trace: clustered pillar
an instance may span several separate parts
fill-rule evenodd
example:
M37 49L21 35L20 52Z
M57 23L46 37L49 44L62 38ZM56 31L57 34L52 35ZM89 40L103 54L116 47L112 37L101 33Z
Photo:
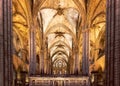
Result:
M31 25L30 32L30 67L29 74L31 75L35 75L36 73L36 53L35 49L36 51L35 46L35 29L33 25Z
M107 0L107 20L106 35L106 86L120 86L120 67L119 69L120 65L120 4L119 6L120 0Z
M83 32L83 50L82 63L82 71L84 75L88 75L89 73L89 29L85 29Z
M12 60L12 18L11 20L12 16L12 11L11 6L12 8L11 3L12 3L11 0L0 0L0 86L12 86L13 82L12 84L13 79L13 75L12 72L13 74L13 70L12 67L13 69Z

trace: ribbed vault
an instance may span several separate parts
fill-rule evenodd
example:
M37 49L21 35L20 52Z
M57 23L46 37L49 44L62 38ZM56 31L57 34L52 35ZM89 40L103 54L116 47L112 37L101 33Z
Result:
M71 74L75 74L75 72L80 74L84 71L82 71L82 67L84 64L84 58L88 55L84 56L85 50L85 48L88 49L87 54L89 54L88 58L90 65L89 64L90 71L97 71L101 67L103 72L104 70L105 58L105 36L106 16L106 12L105 7L106 1L104 0L50 0L13 0L13 15L12 13L13 19L13 40L14 50L13 61L15 70L18 72L21 70L25 70L29 72L29 68L31 59L29 58L33 58L35 62L34 65L36 69L38 74L42 73L44 71L45 74L48 74L52 72L54 74L64 74L68 73ZM89 36L85 36L84 35L87 31L89 34ZM89 49L84 46L85 43L87 47L87 43L88 43ZM87 40L87 37L89 38L88 41L84 42L84 40Z

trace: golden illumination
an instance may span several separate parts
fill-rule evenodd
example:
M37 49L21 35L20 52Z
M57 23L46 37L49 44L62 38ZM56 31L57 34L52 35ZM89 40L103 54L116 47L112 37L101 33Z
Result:
M35 36L34 40L35 44L34 49L35 47L36 69L36 70L39 75L41 64L41 59L43 55L44 57L44 71L46 74L50 72L50 68L52 67L52 73L57 74L65 74L67 73L74 74L74 70L76 67L76 64L78 69L78 74L82 73L83 50L84 50L83 44L83 40L85 39L83 34L87 31L89 32L89 51L88 49L89 55L89 68L90 72L95 71L99 71L100 68L104 73L105 63L105 34L106 20L105 16L106 12L105 7L106 1L104 0L88 0L88 2L85 2L85 0L34 0L31 3L31 0L13 0L13 32L13 41L14 47L13 62L15 71L19 72L25 70L29 73L30 57L30 53L31 33L29 32L34 32ZM77 61L76 59L77 56Z

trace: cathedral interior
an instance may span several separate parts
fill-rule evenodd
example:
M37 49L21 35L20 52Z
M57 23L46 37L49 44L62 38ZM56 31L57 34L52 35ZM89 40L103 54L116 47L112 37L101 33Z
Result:
M120 86L120 4L120 0L0 0L0 86Z
M3 86L120 86L120 27L120 0L0 0L0 79L0 85Z
M75 86L83 86L79 85L79 81L83 85L84 81L88 82L84 86L88 86L89 84L93 84L96 82L97 86L103 86L104 81L105 59L105 38L106 16L106 0L50 0L12 0L12 11L13 37L13 66L14 74L13 79L19 81L21 80L22 76L22 74L26 73L26 80L25 78L26 83L30 81L31 85L32 86L32 82L35 82L36 86L74 86L72 84ZM43 83L41 79L44 78L48 78L50 77L51 79L49 80L54 81L51 78L58 77L64 77L63 79L64 81L64 78L69 81L69 78L74 78L78 80L78 82L72 81L68 84L72 83L71 84L72 85L67 85L67 82L62 82L62 80L57 79L58 82L52 82L47 81L48 83L49 84ZM81 77L86 77L82 81ZM94 79L97 77L99 79ZM57 83L59 85L54 85ZM50 83L52 83L52 85L50 85ZM16 83L19 84L21 83Z

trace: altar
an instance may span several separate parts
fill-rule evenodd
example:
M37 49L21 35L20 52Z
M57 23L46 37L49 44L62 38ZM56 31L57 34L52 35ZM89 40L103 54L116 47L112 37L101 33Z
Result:
M84 76L80 77L73 77L75 76L69 77L39 77L35 76L37 77L30 77L29 80L30 78L30 82L29 86L90 86L89 77Z

